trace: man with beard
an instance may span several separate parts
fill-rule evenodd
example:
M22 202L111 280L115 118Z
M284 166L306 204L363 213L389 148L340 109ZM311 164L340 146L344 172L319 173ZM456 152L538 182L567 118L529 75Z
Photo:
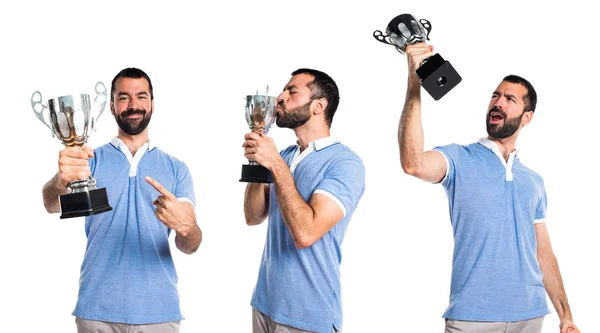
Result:
M253 309L253 333L296 332L309 332L328 333L340 331L342 326L342 313L340 276L341 246L346 229L364 191L365 171L361 159L351 150L330 136L330 127L339 102L339 93L336 83L325 73L311 69L298 69L292 73L292 77L277 100L277 126L291 128L297 136L297 144L289 147L279 153L273 140L269 137L255 133L246 134L244 143L245 157L254 160L269 170L273 176L273 186L249 182L245 192L244 211L247 225L259 225L269 216L267 239L260 267L258 279L251 302Z
M175 231L175 242L178 249L187 254L195 253L203 236L196 222L192 177L184 163L160 150L148 138L148 127L154 108L152 82L146 73L136 68L126 68L116 75L112 82L110 109L119 127L118 134L111 142L96 149L72 147L62 150L59 155L59 171L43 188L44 205L49 213L60 212L58 195L68 193L66 188L71 181L88 178L92 174L98 186L106 188L112 211L86 217L85 229L88 240L81 271L78 301L73 313L79 332L179 332L179 321L183 318L180 311L176 272L170 251L168 240L171 230Z
M426 181L442 184L448 197L455 244L454 249L450 298L449 306L443 316L446 320L446 333L463 332L513 332L540 333L543 319L549 312L546 302L546 292L560 317L560 333L579 332L573 321L556 258L553 253L546 225L546 195L542 178L520 162L515 145L519 132L532 120L536 106L537 96L533 87L527 80L515 75L506 76L492 94L486 117L488 137L466 146L454 144L439 147L424 152L424 138L421 120L420 82L415 72L423 60L433 55L433 48L421 42L407 48L409 76L406 98L398 130L401 165L406 173Z

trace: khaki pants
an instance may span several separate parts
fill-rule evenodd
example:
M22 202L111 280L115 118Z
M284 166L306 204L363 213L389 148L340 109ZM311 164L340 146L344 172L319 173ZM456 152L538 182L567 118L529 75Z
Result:
M460 332L465 333L541 333L544 316L532 319L514 322L486 322L464 321L450 319L446 319L445 333L456 333Z
M77 332L80 333L179 333L180 321L155 324L132 325L121 323L116 323L99 321L76 318Z
M274 322L270 317L260 312L253 308L252 311L253 312L252 317L252 332L255 333L310 333L312 332L299 329L278 323ZM336 332L332 327L332 333L337 333Z

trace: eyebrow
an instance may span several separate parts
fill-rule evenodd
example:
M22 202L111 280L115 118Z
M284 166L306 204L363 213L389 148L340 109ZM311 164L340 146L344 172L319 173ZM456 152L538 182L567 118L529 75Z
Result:
M130 94L126 92L119 92L118 91L117 96L129 96ZM141 91L143 92L139 92L135 95L139 96L142 95L147 95L145 96L149 95L149 93L145 91Z
M515 98L513 99L518 100L516 96L513 94L504 93L504 95L508 98ZM503 95L502 93L498 91L494 91L493 94L494 95Z
M297 86L293 85L289 85L285 87L284 90L284 91L287 90L291 90L295 88L297 88Z

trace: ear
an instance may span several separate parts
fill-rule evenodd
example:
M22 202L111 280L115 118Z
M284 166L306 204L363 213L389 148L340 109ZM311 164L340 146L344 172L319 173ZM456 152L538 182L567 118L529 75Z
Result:
M151 108L153 114L155 109L154 106L154 99L152 99L151 104Z
M532 120L534 113L533 111L525 111L521 120L521 127L523 127L530 123L531 119Z
M324 113L326 108L328 104L328 102L326 98L318 98L320 99L315 99L313 102L314 107L313 108L313 114L315 114L315 115Z
M114 103L112 100L110 103L110 111L113 116L115 115Z

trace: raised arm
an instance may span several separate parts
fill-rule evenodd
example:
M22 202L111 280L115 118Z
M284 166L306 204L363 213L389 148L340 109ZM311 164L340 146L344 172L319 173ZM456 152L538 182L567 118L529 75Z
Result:
M446 161L441 152L433 151L424 151L424 137L421 113L421 91L420 80L416 74L416 70L420 65L422 61L433 54L433 48L423 43L418 43L407 47L406 51L408 60L408 69L409 73L405 104L400 120L398 130L398 140L400 152L400 160L403 171L408 174L429 182L438 182L442 180L446 173L447 169Z

